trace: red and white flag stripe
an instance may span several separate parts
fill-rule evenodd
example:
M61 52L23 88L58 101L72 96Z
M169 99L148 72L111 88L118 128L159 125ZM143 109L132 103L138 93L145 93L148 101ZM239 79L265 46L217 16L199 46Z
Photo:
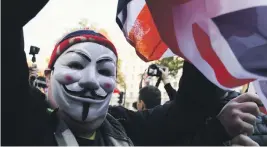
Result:
M232 13L252 8L261 7L267 8L267 0L215 0L157 0L156 2L153 0L132 0L127 5L126 15L122 10L118 15L123 25L122 31L123 30L127 39L135 48L139 56L145 61L151 61L177 55L187 60L193 64L211 81L215 84L224 89L237 87L256 80L267 80L267 76L262 72L263 74L254 73L246 69L237 56L230 43L235 42L240 43L250 49L253 49L259 46L267 46L267 37L262 32L259 36L257 33L251 34L247 37L239 36L233 33L230 38L225 38L220 29L213 18ZM257 19L262 22L257 22L264 30L264 25L267 25L267 23L263 17ZM263 70L261 64L257 70ZM267 57L267 48L265 57ZM121 19L126 16L126 19Z
M230 48L228 44L223 37L217 27L209 17L211 13L209 11L209 15L206 15L206 0L194 0L179 6L173 8L173 20L175 28L176 36L179 48L183 55L190 61L210 80L217 85L223 88L232 88L238 86L243 85L255 79L267 79L267 77L252 74L243 69L243 68L239 63ZM227 10L227 7L225 8L221 6L222 11L220 12L224 14ZM229 11L239 10L232 7ZM193 11L188 11L193 8L198 8ZM242 8L248 8L251 5L245 5L248 6ZM244 5L248 3L243 1ZM267 1L265 1L266 7L267 5ZM241 1L238 5L242 5Z

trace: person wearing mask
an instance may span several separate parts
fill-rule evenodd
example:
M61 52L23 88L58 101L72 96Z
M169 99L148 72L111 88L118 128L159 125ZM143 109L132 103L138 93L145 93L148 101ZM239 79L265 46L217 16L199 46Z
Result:
M22 97L27 101L35 99L34 103L24 104L24 107L31 108L32 111L26 114L19 114L25 116L24 121L35 125L29 126L20 125L28 131L22 133L26 136L31 137L31 141L26 140L25 144L30 145L84 145L88 146L93 145L177 145L184 145L194 143L193 136L194 138L197 131L200 135L196 137L201 140L207 140L211 138L221 143L227 135L225 130L234 124L228 123L224 123L224 117L231 113L231 108L226 112L222 109L222 117L218 118L218 122L206 125L210 129L198 130L198 125L206 123L199 120L194 123L188 121L187 116L183 113L185 109L179 106L175 100L169 104L146 110L135 113L131 124L120 124L112 115L108 114L109 104L112 93L115 87L117 54L115 48L111 42L102 35L91 30L80 30L69 34L62 39L55 47L50 59L49 66L51 76L48 91L49 102L54 110L50 113L46 112L46 108L45 101L34 96ZM192 133L187 127L189 122L192 128L197 128ZM240 131L238 128L236 133L231 135L238 136ZM186 133L186 135L176 136L182 132ZM224 125L220 125L221 120ZM150 138L144 137L149 135ZM132 128L136 128L135 132ZM189 105L185 102L184 105ZM210 130L217 130L216 132ZM197 98L191 98L192 100Z
M61 94L67 95L70 97L74 97L64 92L65 87L63 86L71 82L77 81L77 78L81 79L78 72L69 72L70 76L74 74L75 75L73 79L62 76L55 76L58 74L64 74L68 71L80 69L84 66L77 65L76 63L81 61L79 59L89 61L86 56L82 56L78 59L70 64L63 64L69 60L64 60L63 55L59 55L57 47L54 56L62 59L56 61L55 66L51 71L51 83L57 83L53 86L50 86L50 90L54 87L54 92L50 91L52 95L57 96L53 99L57 99L55 105L62 105L49 115L46 111L46 106L43 101L30 94L28 90L29 86L28 77L29 77L25 53L23 50L23 41L22 26L26 23L48 2L46 1L26 1L28 2L22 1L21 5L11 5L16 7L16 14L21 11L19 19L15 19L11 22L7 21L9 25L3 25L11 28L8 33L13 35L6 35L5 47L11 52L7 53L16 52L13 62L12 67L15 70L10 69L8 73L16 73L13 77L17 77L21 80L14 79L15 83L13 83L11 87L6 86L3 91L10 92L16 88L21 91L15 93L11 93L8 95L2 95L2 103L5 107L2 108L2 127L2 132L4 135L1 140L3 145L54 145L58 143L66 145L71 144L75 144L75 139L79 138L80 139L79 143L92 144L99 141L105 144L110 144L118 143L110 138L102 138L107 136L100 137L97 135L94 137L95 132L88 136L88 131L78 133L74 130L75 137L71 131L76 129L68 129L71 125L64 125L65 123L61 121L61 118L65 116L66 120L75 124L79 121L84 121L90 119L96 119L100 122L103 121L103 117L93 117L97 115L89 115L81 112L87 112L94 113L97 106L91 106L89 111L88 106L68 107L70 105L64 105L64 102L71 101L70 99L64 99ZM181 109L175 106L176 102L171 105L166 105L162 107L157 107L165 110L169 114L165 121L163 116L153 116L159 109L153 110L154 112L149 111L150 116L157 118L159 120L164 120L165 125L162 125L162 122L155 126L149 127L146 131L145 135L149 135L148 133L155 133L150 135L154 138L154 141L150 140L144 144L155 144L159 145L164 144L189 144L196 131L201 134L201 130L196 130L193 132L183 130L186 121L187 121L184 115L177 115L182 113ZM228 108L226 112L224 108L222 111L223 117L218 118L219 121L224 122L224 116L231 116L232 108ZM116 135L125 136L119 124L115 123L114 130ZM221 139L221 134L200 135L200 139L202 137L212 139L216 138ZM257 97L244 95L237 98L243 100L248 98L251 100L256 101ZM108 88L112 88L112 85L106 86L102 90L95 93L99 94L108 93ZM92 84L95 82L89 80L89 83L85 82L83 86L88 86L94 89L98 85ZM237 131L228 135L236 138L242 136L237 134L239 134L241 130L237 128ZM222 126L217 126L217 129L231 128L234 124L230 123ZM188 133L182 138L177 138L177 135L184 132L184 131ZM79 90L75 83L74 85L67 87L70 89ZM91 124L90 126L85 128L90 130L98 125ZM166 125L170 127L163 132L161 127ZM176 134L168 134L167 138L161 136L166 136L166 132L176 132ZM91 102L95 102L100 99L96 96ZM110 50L104 48L102 53L110 51ZM152 122L148 121L142 126L146 126ZM118 58L111 52L110 57ZM123 138L124 143L130 140L127 138ZM77 100L73 103L68 103L72 105L77 105ZM80 102L89 101L89 100L83 98ZM185 121L179 123L175 118ZM146 132L149 130L154 130L158 133L152 132ZM250 140L245 140L245 143L251 143ZM72 112L69 117L66 112ZM191 98L190 100L197 100L197 98ZM197 125L199 123L193 123L193 126ZM107 129L110 127L105 127L102 131ZM107 143L106 140L110 140L112 142ZM244 142L238 142L238 144L244 144ZM237 126L242 124L239 123L234 125ZM65 72L58 72L62 69ZM175 112L173 114L168 112L169 111ZM70 69L65 69L66 65ZM104 76L108 72L103 72ZM253 108L248 113L255 110ZM4 14L13 14L12 12ZM71 54L80 54L76 52ZM84 95L74 96L75 97L83 96ZM25 9L28 5L29 9ZM86 95L90 93L82 93ZM88 73L89 68L86 68ZM10 103L13 106L10 108ZM99 125L101 123L94 123ZM176 128L179 126L180 130ZM103 102L107 102L105 99ZM109 66L105 68L110 68ZM110 120L115 120L111 118Z
M109 105L112 93L115 87L116 75L117 54L116 49L111 42L102 35L91 30L79 30L66 35L55 47L51 56L49 64L50 74L48 93L49 102L54 110L51 114L51 122L49 127L54 134L54 140L44 139L46 144L55 145L85 145L87 146L94 145L169 145L176 144L176 139L168 140L175 132L179 132L181 126L171 125L162 125L162 123L178 123L175 116L179 117L183 111L176 108L176 102L169 105L165 105L158 109L152 109L153 113L143 110L133 118L141 120L138 124L133 119L130 126L127 124L121 124L108 113ZM157 134L154 129L160 129L159 126L169 131L167 138L162 137L163 134ZM159 143L143 137L138 132L142 134L148 136L153 136L153 138L159 140ZM212 135L220 140L224 130L222 126L217 126L222 129L222 134L216 136ZM132 133L132 128L136 128L137 126L141 127ZM201 133L200 137L209 137ZM153 120L161 120L161 124L157 121L153 122ZM165 113L170 114L166 116L162 115ZM211 130L203 130L204 133ZM191 138L187 135L186 139ZM189 135L195 135L190 132ZM66 131L69 134L66 136Z

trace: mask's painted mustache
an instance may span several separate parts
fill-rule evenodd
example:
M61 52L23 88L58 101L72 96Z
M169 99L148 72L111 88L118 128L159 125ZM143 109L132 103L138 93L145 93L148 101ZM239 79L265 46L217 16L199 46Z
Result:
M83 107L82 116L82 120L85 121L88 115L90 104L88 103L83 103Z
M92 95L90 91L94 91L96 96L105 97L107 93L100 87L96 90L91 90L87 88L85 88L79 87L81 86L77 83L72 83L74 84L65 85L68 90L74 92L80 93L85 95L86 96L90 96Z
M84 89L80 91L75 91L69 90L64 84L63 86L64 90L69 93L75 96L78 96L84 98L88 98L92 99L101 100L106 99L106 97L108 96L108 92L106 95L100 95L95 92L97 91L88 91L87 89ZM90 93L90 97L89 95L85 95L89 92Z

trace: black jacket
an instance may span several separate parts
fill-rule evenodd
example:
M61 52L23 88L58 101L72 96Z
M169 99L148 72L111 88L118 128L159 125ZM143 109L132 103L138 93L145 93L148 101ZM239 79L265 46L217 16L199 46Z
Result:
M36 134L29 136L33 130L42 126L38 124L33 124L24 120L27 119L31 116L37 114L45 113L44 110L29 104L34 103L35 99L30 98L29 88L29 84L28 80L29 76L25 53L24 50L24 45L22 27L35 16L48 1L49 0L24 0L22 1L1 1L2 6L2 10L1 20L2 18L1 27L3 28L1 31L2 38L1 45L1 59L3 62L1 69L1 77L2 82L1 97L1 133L4 135L1 135L1 141L2 145L26 145L30 142L32 142L34 137L39 135ZM39 119L37 123L43 123L44 118L38 116L35 118Z
M83 146L133 146L133 144L130 138L126 134L124 129L120 123L109 114L108 113L104 121L100 127L96 131L96 136L94 140L95 141L90 141L90 140L75 136L68 127L62 120L59 120L57 116L55 111L50 114L50 123L48 127L50 127L48 129L52 130L53 133L47 134L48 135L43 137L44 142L39 142L38 146L39 145L63 146L78 146L76 145ZM70 135L64 137L64 133L67 129L68 130Z
M170 83L166 83L168 84L164 85L164 87L169 97L170 102L171 101L175 99L175 96L177 91L174 89L173 88Z
M3 41L2 60L9 62L3 65L3 71L2 75L3 79L2 99L2 145L48 145L49 141L53 145L54 138L53 133L55 128L51 127L51 117L46 111L47 106L45 102L31 95L29 91L29 85L28 78L29 76L24 47L22 28L28 21L34 17L37 13L47 2L47 0L26 0L13 3L2 3L7 10L2 17L4 19L2 27L4 27L3 34L5 40ZM176 100L171 103L156 108L152 110L136 113L133 122L139 122L140 129L130 131L130 125L124 124L124 127L129 136L137 136L138 131L144 132L138 140L133 138L138 145L200 145L208 143L215 144L222 142L225 138L223 127L217 121L209 123L209 126L217 126L215 127L206 127L205 121L207 116L211 116L209 112L214 109L206 105L213 105L216 100L214 97L206 97L204 92L198 93L201 98L190 95L186 90L182 90L178 95ZM201 140L201 142L194 141L196 134L200 134L198 140ZM188 106L192 106L192 108L188 109ZM154 123L156 125L149 125Z
M261 146L266 146L267 144L267 115L263 113L262 113L257 117L256 124L254 126L254 133L249 137L252 139L256 142ZM232 99L240 95L240 93L238 92L232 91L228 91L226 95L225 96L221 98L221 107L222 107Z
M172 95L170 98L175 98L162 106L158 106L152 109L143 111L136 112L128 110L122 107L111 107L109 110L110 114L120 121L124 127L129 137L131 138L135 145L208 145L223 145L223 140L227 140L229 136L224 131L223 127L217 119L208 119L211 118L215 118L221 109L220 106L220 98L215 91L217 87L206 79L192 64L186 63L183 69L182 82L177 93L169 86L166 90L170 90ZM200 88L193 82L196 82L202 86Z
M267 144L267 115L263 113L261 113L257 118L256 123L254 126L255 131L254 132L250 137L252 139L256 142L261 146L266 146ZM218 110L221 110L228 102L234 98L235 98L240 95L240 93L235 91L232 91L228 90L230 91L225 91L225 93L220 99L220 104L219 102ZM170 99L170 101L174 100L176 92L176 91L169 83L164 86L164 87L166 91L167 92ZM223 91L221 91L217 93L224 93ZM212 118L210 117L207 120ZM200 84L199 82L198 84Z
M260 146L267 146L267 115L262 113L261 112L260 116L257 117L257 119L254 129L255 127L254 134L251 136L250 136L253 140L257 142Z
M120 106L110 107L109 113L117 119L124 127L128 136L129 136L135 145L139 146L143 145L144 146L172 146L177 145L181 146L185 145L223 145L223 142L229 139L226 133L218 120L216 119L197 124L198 120L192 121L190 122L191 119L187 119L190 117L194 118L196 116L190 114L186 110L181 113L185 113L175 118L173 111L180 110L172 107L173 103L167 103L162 106L157 106L156 108L148 110L136 112L132 111Z
M109 111L117 120L113 119L113 117L109 115L103 124L100 128L101 138L98 138L96 145L121 145L125 144L131 145L130 137L135 145L210 145L208 144L216 145L220 145L223 141L227 140L227 136L224 131L218 120L214 120L207 122L203 122L199 124L194 123L199 121L191 122L187 121L184 117L187 113L176 108L175 100L162 106L159 106L153 109L140 112L136 112L130 111L122 107L110 107ZM63 145L57 143L53 135L57 127L57 116L51 116L46 113L42 115L37 113L27 120L34 126L42 126L40 127L35 127L33 134L37 134L34 137L34 141L31 142L31 145ZM36 100L34 104L36 108L46 108L44 96L37 88L32 87L30 91L30 96ZM37 125L34 123L38 122L37 118L42 118L43 123ZM201 125L204 127L196 129L195 125ZM114 140L118 143L114 144L111 140ZM114 139L109 139L109 137L116 138ZM38 112L38 109L33 110ZM26 134L31 136L32 134ZM125 128L126 134L124 131Z
M1 116L2 118L1 123L2 127L1 132L1 145L6 146L10 146L49 145L56 145L55 142L54 132L56 128L56 120L47 113L46 109L48 106L44 100L44 95L37 90L30 88L28 80L29 75L24 48L24 40L22 27L29 21L44 7L48 0L25 0L21 1L8 1L2 2L3 7L2 12L3 12L2 17L3 21L2 26L4 28L1 33L4 37L2 39L2 61L6 61L2 66L3 71L2 74L2 81L4 86L2 88L1 106L2 110ZM115 134L114 136L118 140L126 140L130 143L125 133L123 133L123 129L117 121L113 117L107 116L107 117L100 129L104 133ZM119 145L114 143L114 139L110 142L104 142L109 135L104 135L102 141L102 142L97 145Z

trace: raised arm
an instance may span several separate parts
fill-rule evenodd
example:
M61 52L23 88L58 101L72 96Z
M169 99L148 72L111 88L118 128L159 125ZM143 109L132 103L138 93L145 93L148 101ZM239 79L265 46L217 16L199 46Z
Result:
M4 14L3 12L2 19L6 18L9 20L4 20L2 24L5 29L2 32L4 37L2 47L2 61L5 61L5 64L2 64L2 81L2 95L1 99L2 103L2 122L2 131L1 129L3 135L1 140L3 145L28 145L29 141L33 140L32 136L27 136L31 130L27 130L27 128L32 128L30 123L24 120L31 118L28 114L33 112L30 111L30 106L32 101L29 90L29 84L28 80L29 76L25 53L24 50L24 45L23 34L22 30L23 26L35 16L48 1L49 0L22 0L24 1L9 2L5 4L5 8L3 8Z
M169 75L169 71L167 67L165 70L165 71L160 68L159 69L161 72L162 73L161 76L162 82L163 80L164 87L169 97L170 101L174 100L175 99L176 91L171 85L170 82Z
M136 145L189 145L191 144L196 133L200 128L205 127L206 123L206 119L210 116L215 116L221 111L216 107L219 107L219 98L215 98L215 89L212 83L206 80L193 66L189 64L185 64L182 79L180 83L180 87L174 100L161 106L148 110L139 112L135 112L123 111L129 113L126 118L122 123L125 127L126 131L135 144ZM219 122L211 127L217 130L222 134L225 134L223 127ZM219 136L216 136L221 139L221 135ZM218 130L223 130L221 132Z
M236 135L245 127L245 131L251 133L251 126L247 124L247 117L242 118L242 113L257 113L257 107L251 102L247 101L252 98L242 98L237 107L235 100L230 103L222 109L220 98L226 93L223 91L209 81L192 65L186 62L183 70L183 74L175 100L153 109L139 112L131 112L131 114L124 122L125 128L130 138L134 138L133 140L136 145L212 145L223 145L223 142L231 139L230 136L234 137ZM241 109L248 107L250 107L250 110L245 112ZM234 116L233 114L237 111L243 112ZM249 121L253 124L254 119ZM236 128L231 132L231 128ZM251 118L251 115L247 116Z

